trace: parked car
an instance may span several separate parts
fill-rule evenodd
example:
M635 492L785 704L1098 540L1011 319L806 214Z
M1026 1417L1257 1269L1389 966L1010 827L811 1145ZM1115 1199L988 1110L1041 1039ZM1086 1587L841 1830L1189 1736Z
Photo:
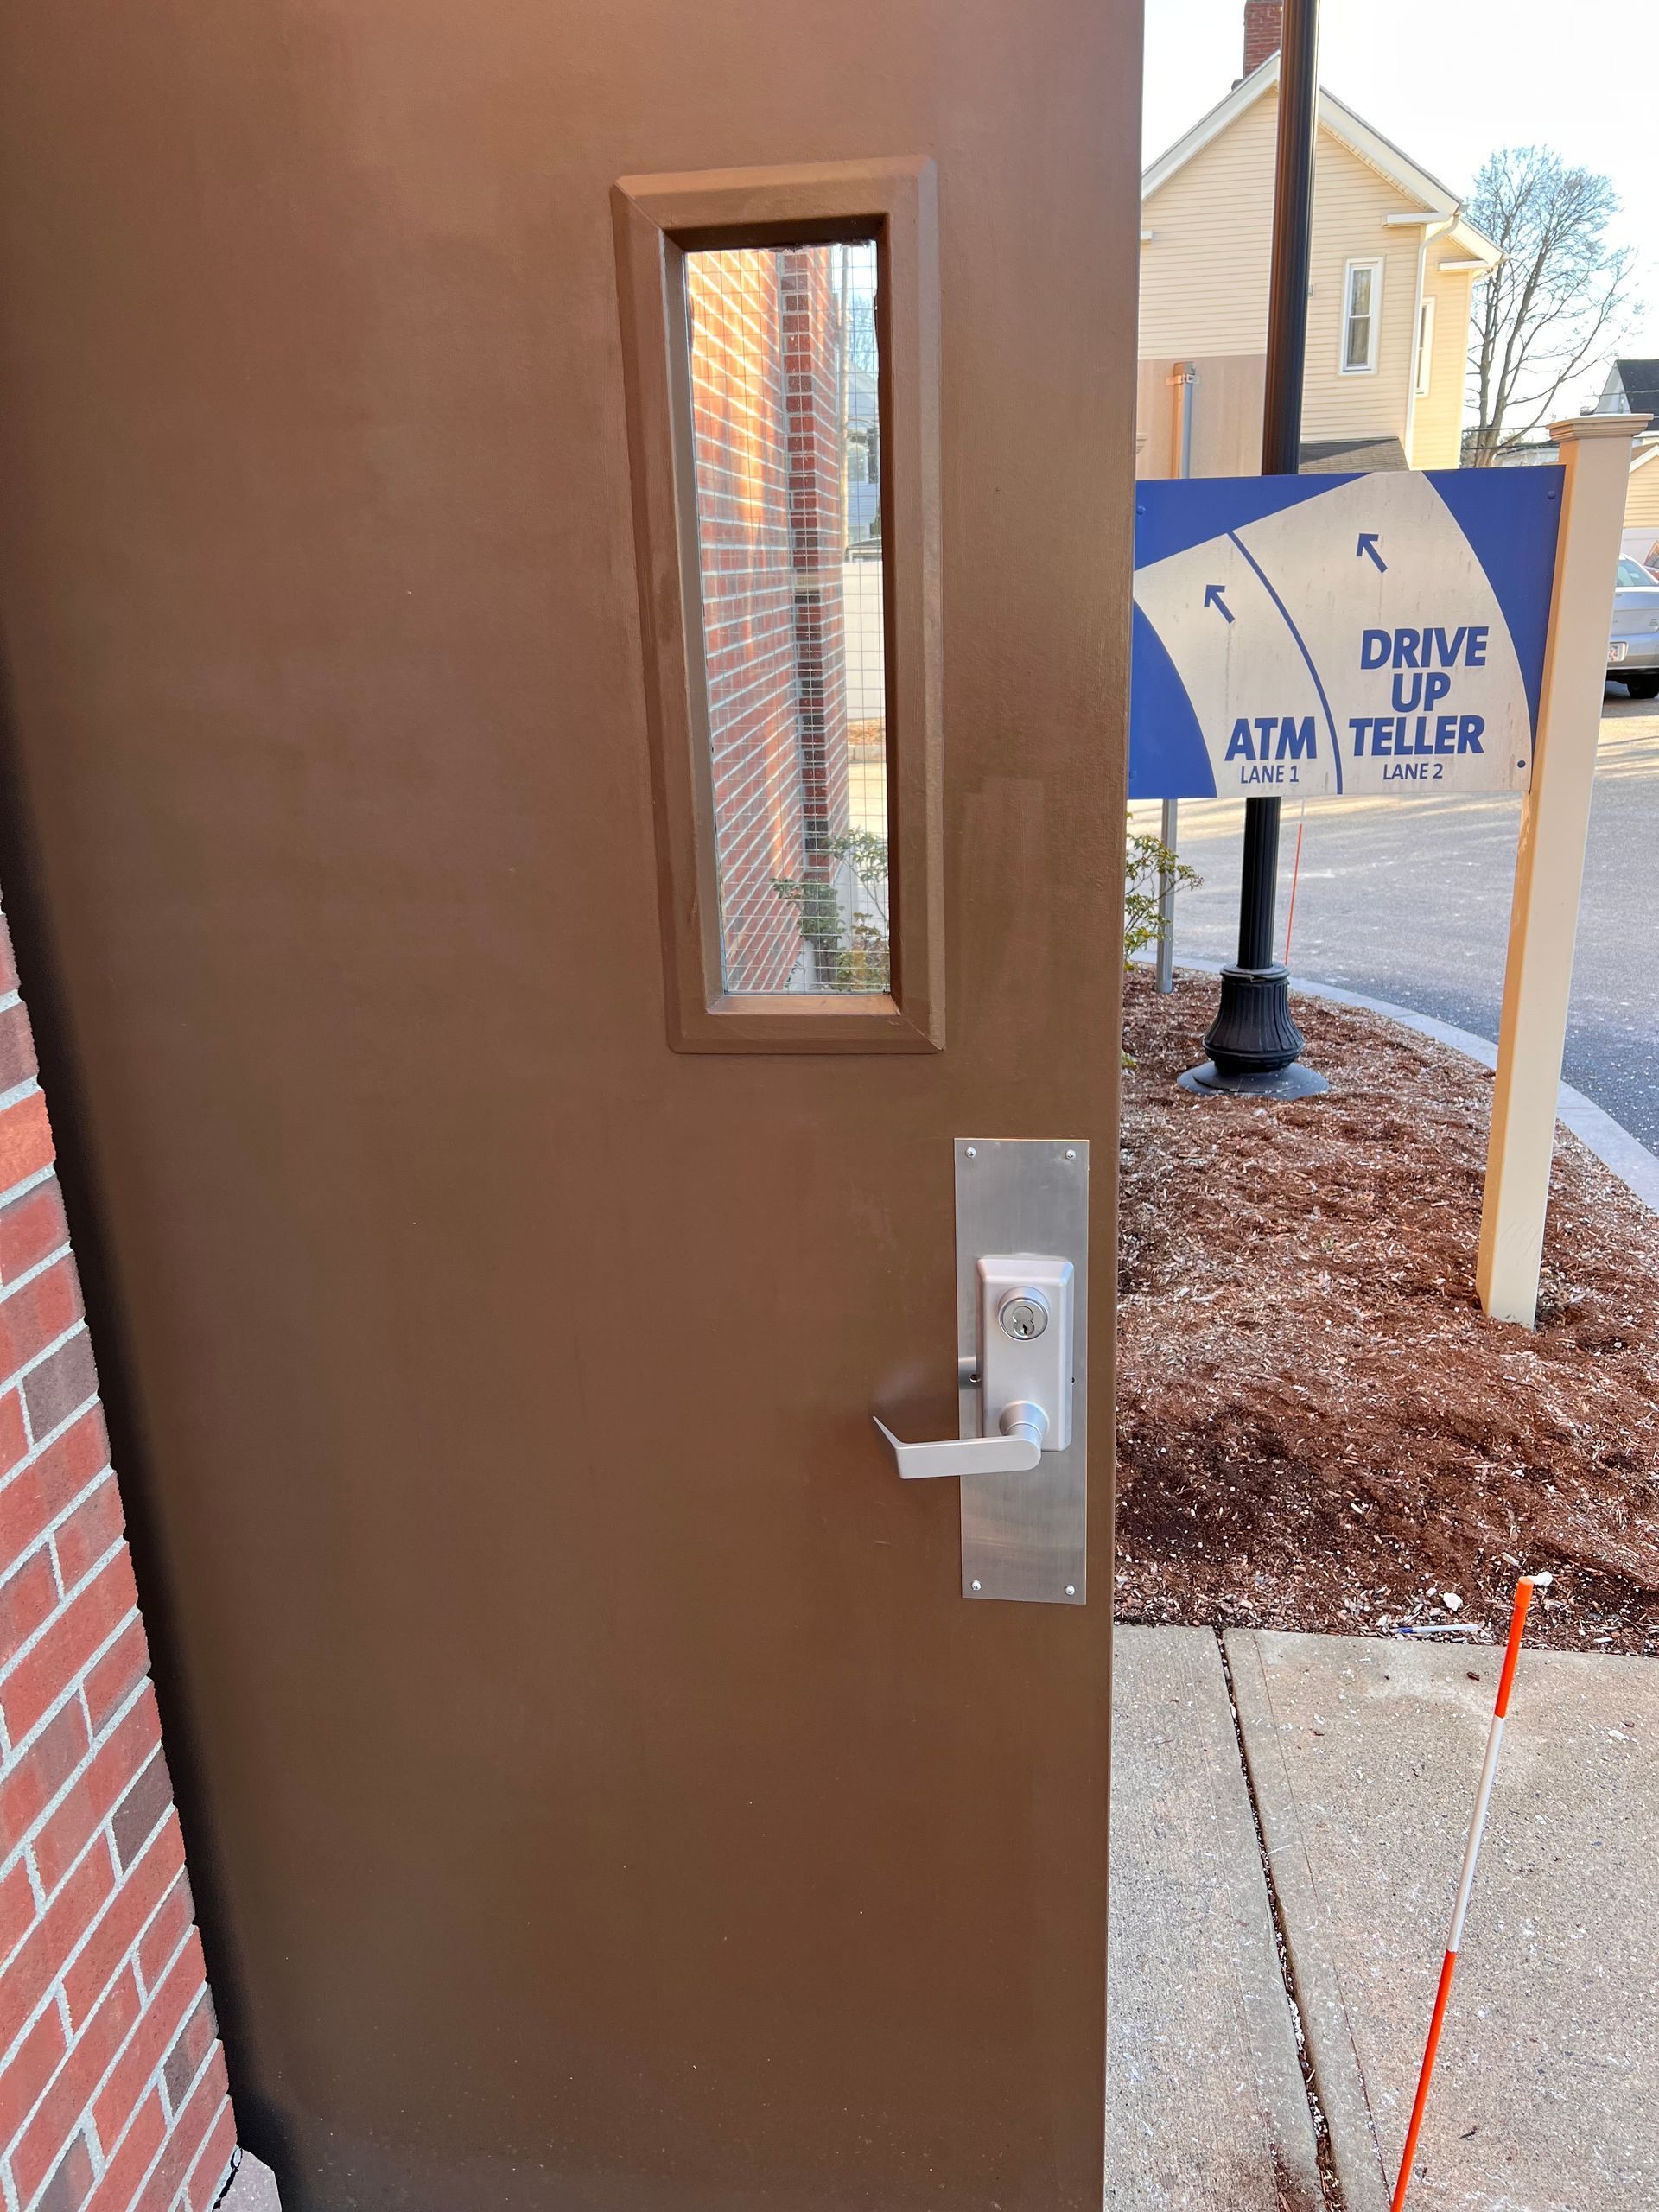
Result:
M1607 671L1609 677L1624 683L1632 698L1652 698L1659 695L1659 577L1631 557L1621 556L1618 565Z

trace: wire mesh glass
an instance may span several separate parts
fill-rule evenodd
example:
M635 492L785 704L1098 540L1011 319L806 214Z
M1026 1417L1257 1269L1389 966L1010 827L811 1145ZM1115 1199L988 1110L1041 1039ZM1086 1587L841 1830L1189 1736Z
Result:
M887 876L888 826L875 244L698 249L685 255L696 506L718 876L723 987L728 992L887 992L890 984Z

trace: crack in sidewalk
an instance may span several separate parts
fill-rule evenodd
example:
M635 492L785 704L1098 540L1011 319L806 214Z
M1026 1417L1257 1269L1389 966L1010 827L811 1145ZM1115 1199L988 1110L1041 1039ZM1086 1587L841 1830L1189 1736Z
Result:
M1307 2212L1345 2212L1345 2202L1338 2178L1328 2124L1322 2106L1288 1953L1281 1899L1261 1820L1253 1775L1245 1749L1231 1669L1222 1630L1216 1628L1216 1643L1272 1922L1275 1955L1285 1998L1291 2018L1298 2060L1313 2130L1322 2196L1319 2208L1307 2208ZM1283 2212L1304 2212L1293 2195L1294 2185L1274 2150L1275 2183Z

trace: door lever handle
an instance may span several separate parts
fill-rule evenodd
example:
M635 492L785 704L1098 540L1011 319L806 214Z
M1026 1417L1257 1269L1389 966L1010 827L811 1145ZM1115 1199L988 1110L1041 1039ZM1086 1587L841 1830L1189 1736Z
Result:
M1000 1433L991 1436L906 1444L874 1416L875 1425L893 1449L900 1478L963 1477L1027 1472L1038 1467L1049 1424L1046 1413L1034 1402L1021 1401L1005 1405L1000 1418Z
M1071 1261L1053 1255L1007 1254L981 1256L976 1263L976 1356L958 1360L958 1385L976 1391L981 1434L915 1444L904 1443L876 1417L875 1424L893 1451L900 1477L991 1477L1033 1471L1046 1455L1064 1454L1070 1442L1073 1355L1074 1268Z

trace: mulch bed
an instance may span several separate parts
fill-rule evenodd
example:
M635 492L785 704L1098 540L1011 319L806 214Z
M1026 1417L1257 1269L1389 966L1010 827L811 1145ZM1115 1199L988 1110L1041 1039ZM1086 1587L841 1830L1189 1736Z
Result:
M1557 1580L1533 1611L1530 1637L1559 1647L1659 1654L1659 1221L1574 1138L1559 1134L1536 1332L1483 1315L1473 1280L1491 1077L1452 1051L1363 1012L1297 1000L1309 1060L1332 1079L1330 1096L1285 1104L1189 1096L1173 1077L1198 1060L1216 997L1213 978L1185 976L1167 998L1139 970L1127 978L1119 1322L1119 1618L1374 1634L1440 1623L1471 1637L1502 1635L1517 1572L1548 1567Z

